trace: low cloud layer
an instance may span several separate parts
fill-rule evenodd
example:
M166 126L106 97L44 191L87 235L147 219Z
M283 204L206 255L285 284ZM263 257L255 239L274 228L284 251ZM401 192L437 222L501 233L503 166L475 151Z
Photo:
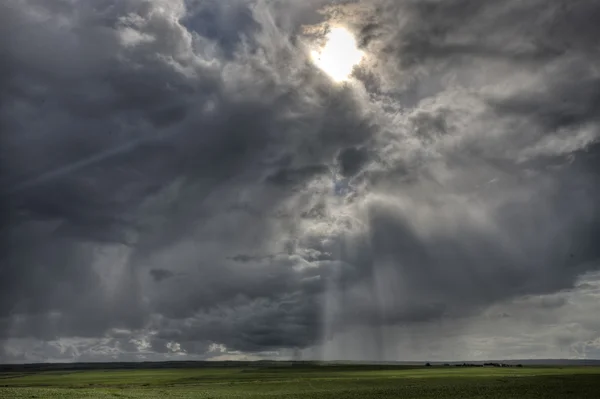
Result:
M279 358L402 360L408 358L599 357L600 327L585 315L598 314L594 299L600 255L599 153L600 53L597 43L600 6L588 1L505 1L486 4L476 0L266 1L125 0L61 1L10 0L0 3L0 189L2 249L0 253L0 361ZM354 33L365 57L349 82L337 84L312 64L310 54L332 26L343 26Z

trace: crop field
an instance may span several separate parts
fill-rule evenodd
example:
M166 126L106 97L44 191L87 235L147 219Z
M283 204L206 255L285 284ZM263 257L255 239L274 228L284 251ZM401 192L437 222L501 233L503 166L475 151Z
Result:
M170 369L94 370L22 371L0 373L0 398L254 398L336 398L403 398L407 399L434 398L487 398L542 399L585 398L600 399L600 367L525 367L521 368L453 367L395 367L312 365L300 367L211 367Z

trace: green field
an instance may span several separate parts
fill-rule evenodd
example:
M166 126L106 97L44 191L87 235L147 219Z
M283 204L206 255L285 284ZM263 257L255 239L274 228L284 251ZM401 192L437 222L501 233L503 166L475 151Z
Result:
M517 399L540 398L600 398L600 367L542 367L506 368L404 367L384 368L373 366L340 366L314 365L299 367L235 367L175 369L88 370L8 372L0 374L0 398L256 398L436 398L512 398Z

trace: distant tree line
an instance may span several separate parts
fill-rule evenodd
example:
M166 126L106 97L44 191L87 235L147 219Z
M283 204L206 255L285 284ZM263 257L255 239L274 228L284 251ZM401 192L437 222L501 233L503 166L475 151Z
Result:
M486 367L524 367L520 364L514 365L509 364L497 363L484 363L483 366Z
M520 368L524 366L521 364L512 365L514 364L497 363L489 362L487 363L480 364L470 363L462 363L454 364L446 363L442 366L447 367L515 367ZM426 363L426 367L431 367L431 363Z

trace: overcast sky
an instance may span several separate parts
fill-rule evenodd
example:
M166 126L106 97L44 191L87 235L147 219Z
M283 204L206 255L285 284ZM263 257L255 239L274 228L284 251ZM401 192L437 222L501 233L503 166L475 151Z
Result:
M588 0L345 0L2 0L0 8L0 362L198 359L452 360L495 358L600 358L600 24L600 2ZM319 68L310 55L322 48L332 27L350 31L364 56L349 79L340 83Z

